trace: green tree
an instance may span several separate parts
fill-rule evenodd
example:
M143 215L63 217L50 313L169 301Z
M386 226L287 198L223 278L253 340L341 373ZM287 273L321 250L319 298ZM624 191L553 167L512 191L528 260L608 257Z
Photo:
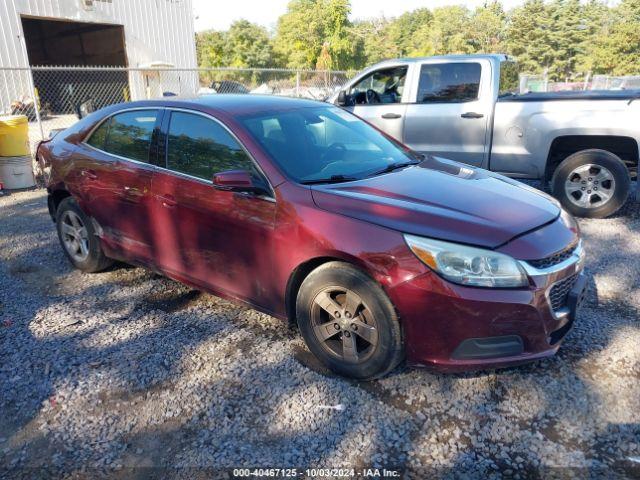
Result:
M342 69L351 67L357 52L356 44L353 40L352 26L349 20L350 6L349 0L292 0L288 5L286 13L279 18L274 43L274 49L289 68L313 68L322 51L323 44L327 43L334 68Z
M198 65L202 67L222 67L225 60L223 57L225 46L225 36L223 32L211 30L197 33L196 36L196 50Z
M388 26L388 41L392 42L396 49L399 56L417 56L424 50L425 46L417 33L422 30L428 30L433 20L433 15L428 8L420 8L409 12L407 12L390 22Z
M459 54L472 53L473 48L469 40L470 22L471 24L470 11L464 6L457 5L438 8L434 9L433 14L433 21L419 31L418 35L422 40L423 49L418 53L422 55Z
M492 2L476 9L473 14L469 23L468 40L474 52L479 53L504 53L504 34L506 19L506 15L500 2L496 1Z
M635 75L640 74L640 0L623 0L619 6L613 10L611 16L597 35L589 56L595 73L603 73L617 75Z
M551 78L566 81L570 80L586 50L586 42L588 38L588 28L583 17L583 9L579 0L556 0L547 6L551 20L551 31L549 37L550 42L549 46L553 53L553 61L550 67L549 74Z
M354 39L358 46L358 55L355 68L361 68L378 62L385 59L401 57L400 48L393 42L392 38L391 27L393 22L383 17L376 19L361 21L354 24L352 31Z
M614 21L614 10L609 8L607 4L600 0L591 0L584 4L583 3L582 12L583 27L586 32L586 38L584 47L578 56L575 68L580 72L592 72L597 69L594 60L595 51L598 47L599 39L604 35L608 35L608 29Z
M521 71L532 73L540 73L544 70L550 68L553 63L554 55L551 46L551 34L552 20L543 0L528 0L521 6L516 8L511 12L506 31L507 39L506 43L509 52L519 60Z
M245 20L240 20L233 23L228 31L222 32L212 30L198 33L196 37L196 49L198 64L203 67L233 67L242 68L253 67L257 68L270 66L272 62L272 49L268 33L263 27L251 23Z
M252 67L256 68L267 67L271 65L272 59L272 49L268 32L264 27L253 24L246 20L240 20L233 23L226 34L225 49L224 56L227 61L228 66L242 68Z

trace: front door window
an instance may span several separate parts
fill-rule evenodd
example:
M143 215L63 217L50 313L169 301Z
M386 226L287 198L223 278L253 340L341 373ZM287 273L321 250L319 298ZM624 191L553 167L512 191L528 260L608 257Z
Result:
M375 71L364 78L351 87L350 95L353 104L357 105L372 104L391 104L400 103L404 92L407 70L407 66L400 66Z

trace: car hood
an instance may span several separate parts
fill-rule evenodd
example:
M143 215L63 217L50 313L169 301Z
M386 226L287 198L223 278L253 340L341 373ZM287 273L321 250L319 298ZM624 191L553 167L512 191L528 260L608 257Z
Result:
M322 184L311 187L314 201L319 208L358 219L406 233L444 240L492 248L500 246L514 238L555 220L561 212L557 202L547 195L533 188L500 175L440 158L429 157L418 165L393 172L356 181L333 184Z

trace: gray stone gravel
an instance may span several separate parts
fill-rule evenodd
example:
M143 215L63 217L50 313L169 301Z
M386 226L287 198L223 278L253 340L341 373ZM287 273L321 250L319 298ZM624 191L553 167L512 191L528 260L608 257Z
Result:
M61 251L47 212L44 191L31 191L0 198L0 478L133 478L133 467L141 479L159 472L145 467L173 467L165 477L218 477L218 467L400 467L408 478L448 477L457 478L640 477L640 465L628 459L640 456L640 216L637 205L630 204L613 219L580 221L585 238L590 286L588 302L556 358L508 370L447 376L423 370L402 368L378 382L356 383L332 376L315 363L295 330L290 330L274 318L199 292L144 270L120 265L104 273L89 275L72 270ZM317 408L342 404L344 410Z

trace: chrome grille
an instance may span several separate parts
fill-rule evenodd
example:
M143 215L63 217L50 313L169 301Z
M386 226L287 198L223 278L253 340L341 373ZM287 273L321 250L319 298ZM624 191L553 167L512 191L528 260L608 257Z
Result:
M571 256L575 251L578 246L578 243L574 243L574 244L555 254L540 260L526 260L530 265L538 269L545 269L559 264L571 257Z
M567 305L569 294L577 279L578 273L568 277L553 285L549 292L549 301L554 312L558 311Z

